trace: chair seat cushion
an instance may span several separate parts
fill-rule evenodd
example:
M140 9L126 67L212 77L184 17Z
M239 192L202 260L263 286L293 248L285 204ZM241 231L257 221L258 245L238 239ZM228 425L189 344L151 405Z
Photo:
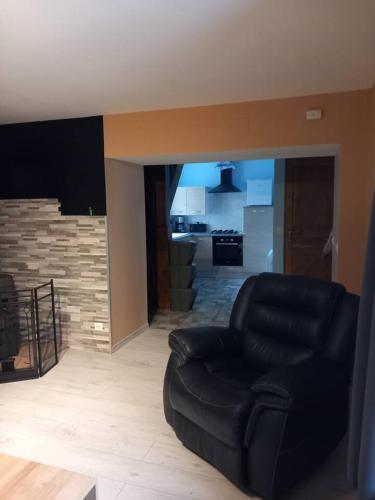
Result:
M201 428L221 441L234 448L239 448L243 446L245 430L254 400L251 388L252 383L260 374L248 368L240 358L227 358L227 359L207 361L191 361L177 368L177 377L173 378L171 382L170 399L172 407L178 412Z

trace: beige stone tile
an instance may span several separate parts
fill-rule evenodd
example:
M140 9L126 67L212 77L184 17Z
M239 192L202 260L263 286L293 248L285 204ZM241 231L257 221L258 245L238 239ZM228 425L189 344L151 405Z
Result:
M110 339L109 332L109 320L105 217L91 217L87 216L67 217L61 216L58 199L50 200L33 200L32 204L27 200L17 200L16 204L11 206L4 199L0 203L0 250L1 270L13 274L17 288L26 288L39 285L52 277L55 279L55 287L61 306L61 323L63 336L69 345L84 348L109 350ZM103 332L96 331L94 323L98 321L104 324ZM76 307L78 297L80 308Z

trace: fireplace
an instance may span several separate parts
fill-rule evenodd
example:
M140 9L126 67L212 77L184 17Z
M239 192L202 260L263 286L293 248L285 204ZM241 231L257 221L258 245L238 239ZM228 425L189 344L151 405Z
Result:
M34 288L22 289L17 289L10 274L0 274L0 382L6 382L39 377L43 375L58 363L58 351L56 325L55 294L53 280Z

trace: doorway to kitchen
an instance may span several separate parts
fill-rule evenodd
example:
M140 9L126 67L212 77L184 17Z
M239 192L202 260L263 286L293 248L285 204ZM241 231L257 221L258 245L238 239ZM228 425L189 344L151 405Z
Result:
M176 240L193 237L197 244L194 261L198 275L208 277L246 277L254 273L270 270L272 266L273 238L272 196L274 179L275 161L271 159L266 160L228 161L217 163L185 164L180 179L170 212L170 223L173 229L172 238Z
M153 303L153 310L149 312L149 320L153 327L168 329L206 324L227 325L232 305L240 287L247 278L265 271L307 275L330 279L331 269L334 181L334 157L309 157L307 158L248 160L202 163L189 163L173 166L145 167L146 186L152 176L158 179L152 196L146 189L146 202L149 272L149 305Z
M150 241L159 241L162 232L169 234L169 250L168 269L164 268L169 286L169 308L159 307L156 315L150 314L153 327L172 328L207 323L226 326L233 302L239 289L246 278L264 271L272 271L273 247L273 192L275 159L183 164L180 168L174 167L179 176L168 183L168 175L165 176L165 192L152 207L145 211L151 214L148 218L148 241L152 231L157 232ZM149 262L152 276L150 285L159 289L160 296L159 303L165 298L165 281L161 279L162 272L156 272ZM165 255L164 248L161 244L158 251L149 243L149 254L159 253L157 267ZM148 188L150 178L157 175L154 167L146 167L145 171ZM159 182L152 193L146 191L146 199L152 200L160 187ZM149 299L149 304L155 304L155 300ZM159 286L155 285L159 275ZM157 214L162 214L156 222Z

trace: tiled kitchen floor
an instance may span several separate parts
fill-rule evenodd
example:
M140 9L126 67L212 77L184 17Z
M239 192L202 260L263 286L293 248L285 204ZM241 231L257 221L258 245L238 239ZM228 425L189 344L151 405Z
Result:
M160 312L155 316L151 326L155 328L170 330L177 328L206 325L221 326L228 326L231 309L239 289L245 280L247 276L232 277L228 278L224 277L204 277L200 276L195 279L193 286L198 292L193 308L187 312L180 312L166 311Z
M68 350L58 365L40 379L0 385L0 452L95 476L98 480L98 500L244 500L248 498L211 466L181 445L164 419L162 400L163 377L169 353L166 330L147 330L112 355L94 352ZM345 442L322 467L283 500L355 500L355 495L345 484Z

